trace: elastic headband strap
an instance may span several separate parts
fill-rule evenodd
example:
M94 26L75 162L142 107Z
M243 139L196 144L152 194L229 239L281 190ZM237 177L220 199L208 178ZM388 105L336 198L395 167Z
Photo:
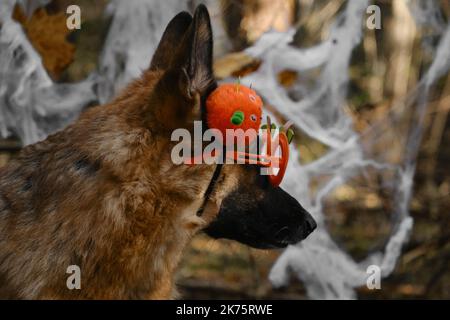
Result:
M204 210L207 202L212 193L213 190L219 176L220 175L223 164L218 164L215 169L213 175L205 192L203 202L201 206L196 213L198 217L202 216Z

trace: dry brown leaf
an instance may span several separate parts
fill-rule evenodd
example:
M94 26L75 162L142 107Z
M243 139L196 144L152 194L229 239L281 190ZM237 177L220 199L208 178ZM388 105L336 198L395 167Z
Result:
M64 69L74 60L75 46L68 42L66 38L71 31L66 27L66 16L63 12L53 15L49 15L45 9L41 8L35 11L31 17L27 18L22 9L16 5L13 18L22 25L29 39L33 46L41 56L45 67L52 77L58 78Z
M281 85L287 88L292 86L297 80L298 78L298 74L296 71L288 70L283 70L285 71L281 71L278 75L278 80Z
M231 76L235 77L244 76L257 70L260 66L261 62L251 57L243 52L238 52L236 53L231 53L220 58L215 61L214 66L214 70L215 76L219 79L223 79Z

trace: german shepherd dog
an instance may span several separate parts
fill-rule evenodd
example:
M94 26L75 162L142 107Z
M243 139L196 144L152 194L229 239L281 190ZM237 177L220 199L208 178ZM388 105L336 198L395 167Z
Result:
M316 226L313 219L296 200L280 188L272 186L256 165L218 165L176 165L171 160L171 149L176 143L170 140L172 131L177 128L193 129L193 121L204 119L204 100L217 86L212 69L212 53L213 39L208 10L202 5L197 8L193 17L185 11L174 17L165 31L148 69L109 104L87 109L74 124L40 142L26 147L0 171L0 297L26 299L166 299L176 297L174 274L183 251L197 232L204 229L210 237L233 239L257 248L281 248L304 239ZM72 265L78 266L81 274L81 289L68 290L66 269Z

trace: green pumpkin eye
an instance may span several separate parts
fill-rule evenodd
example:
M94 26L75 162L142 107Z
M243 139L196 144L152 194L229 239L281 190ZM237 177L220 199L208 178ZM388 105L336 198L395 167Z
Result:
M243 123L244 119L244 113L241 111L235 111L232 116L230 120L232 124L237 125L241 125Z

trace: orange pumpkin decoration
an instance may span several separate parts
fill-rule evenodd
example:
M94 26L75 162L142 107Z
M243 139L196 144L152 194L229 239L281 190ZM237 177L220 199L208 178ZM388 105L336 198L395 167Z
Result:
M249 129L253 129L258 132L261 122L263 100L257 95L255 91L245 86L238 84L223 84L211 93L206 102L207 122L209 128L219 129L225 138L227 129L241 129L245 131Z
M211 93L206 102L207 122L209 129L219 129L224 137L226 137L226 130L229 129L235 130L241 128L244 132L250 129L254 129L257 135L261 124L262 108L262 100L253 89L239 84L223 84ZM242 160L246 163L254 163L263 167L272 168L275 166L280 169L277 174L271 173L268 180L276 187L280 184L284 176L287 166L289 158L289 140L285 132L279 132L278 137L278 141L273 145L272 141L270 117L268 119L266 136L267 150L267 155L252 154L232 149L226 151L225 157L237 160ZM279 147L281 151L280 156L275 156L275 152ZM289 124L285 129L288 130Z

